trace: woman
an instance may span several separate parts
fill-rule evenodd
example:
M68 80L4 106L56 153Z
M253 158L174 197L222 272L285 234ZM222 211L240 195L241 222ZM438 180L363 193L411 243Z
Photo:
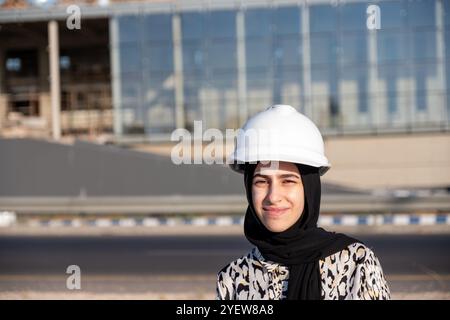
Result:
M230 263L218 273L217 284L217 299L386 299L390 299L390 292L378 260L371 249L359 241L343 234L332 233L317 227L319 215L321 191L320 177L331 167L324 155L323 139L318 129L310 120L290 106L282 105L275 105L249 119L237 137L237 145L232 157L232 169L243 174L248 203L244 224L245 237L256 247L248 254Z

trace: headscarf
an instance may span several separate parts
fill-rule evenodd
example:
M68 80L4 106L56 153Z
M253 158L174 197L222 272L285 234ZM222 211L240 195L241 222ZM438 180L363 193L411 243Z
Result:
M359 241L343 234L329 232L317 226L319 216L321 193L321 185L318 169L310 166L296 164L300 173L304 190L305 202L304 209L300 217L293 225L283 232L271 232L261 223L254 210L252 198L252 182L256 164L246 164L244 176L248 205L244 221L244 232L247 239L258 248L265 259L285 265L289 268L289 274L287 300L321 300L321 280L319 260L331 255L344 249L351 244Z

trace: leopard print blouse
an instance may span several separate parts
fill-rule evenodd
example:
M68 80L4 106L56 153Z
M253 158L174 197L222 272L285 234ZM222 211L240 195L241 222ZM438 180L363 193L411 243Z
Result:
M390 291L379 262L373 251L361 243L354 243L343 250L319 261L322 287L321 298L325 300L349 299L364 300L390 300ZM286 299L289 271L287 267L264 259L259 250L255 247L250 253L234 261L222 269L217 276L216 299L221 300L273 300Z

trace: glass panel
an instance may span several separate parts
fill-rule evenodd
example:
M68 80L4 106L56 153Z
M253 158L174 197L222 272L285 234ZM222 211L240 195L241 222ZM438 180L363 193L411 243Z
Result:
M341 71L339 82L339 93L341 98L345 102L347 98L351 99L355 99L357 103L356 108L353 110L362 113L368 112L367 96L368 74L368 67L348 67Z
M331 6L325 5L314 5L310 7L310 33L321 32L335 32L337 29L337 12L336 8Z
M210 38L220 39L223 38L236 38L236 26L235 21L236 11L212 11L206 14L206 24L205 28L207 37Z
M174 120L174 91L172 75L156 74L147 75L147 76L143 85L144 90L143 94L144 102L145 125L147 133L160 132L169 132L169 130L173 130L175 125Z
M121 85L121 100L124 105L135 108L139 105L140 96L140 92L141 86L138 84L142 83L140 74L125 74L127 75L122 75L121 80L122 84Z
M434 93L438 91L439 87L435 80L436 78L437 68L443 66L434 63L430 64L418 64L414 66L415 84L415 92L416 110L421 111L425 111L428 109L432 109L428 104L429 100L427 96ZM434 104L433 109L437 107Z
M301 55L300 57L301 49L300 42L298 37L280 37L275 39L274 44L275 49L274 56L274 62L281 65L286 66L298 66L301 62Z
M328 96L329 94L336 96L337 94L337 82L338 76L336 68L313 68L311 73L312 77L312 93L315 95L324 95Z
M341 25L341 30L345 32L348 31L356 31L354 30L362 31L366 31L367 27L366 23L367 15L366 11L369 4L348 4L339 6L341 15L340 19Z
M215 69L231 69L236 67L236 41L215 41L213 42L209 42L209 46L205 47L205 51L207 59L207 64L208 68Z
M205 14L201 13L193 12L195 13L181 13L182 37L183 41L195 40L199 40L205 37L205 30L204 26L205 22Z
M381 19L381 30L392 29L398 29L403 28L406 24L407 11L404 6L404 4L400 1L384 1L376 4L380 7Z
M377 42L378 62L379 64L390 63L404 63L408 61L410 57L410 50L408 50L408 34L404 32L380 31L377 34Z
M119 49L121 80L122 119L127 133L136 134L169 133L175 127L174 116L174 89L172 35L172 15L147 15L139 19L134 16L119 16L119 34L124 36ZM142 37L134 36L142 31ZM125 39L132 40L134 42L125 42Z
M356 34L343 35L341 38L341 45L342 51L341 58L341 62L344 66L348 65L357 64L364 64L368 62L367 55L367 36L362 33Z
M300 7L281 7L283 8L273 9L273 15L274 33L278 35L298 35L300 32Z
M167 45L163 46L155 44L147 44L145 47L144 56L145 68L151 71L159 71L163 70L168 71L173 71L173 49L172 45Z
M269 68L272 64L272 55L271 40L268 38L260 38L256 39L251 39L247 40L246 45L246 61L248 70L256 68Z
M144 16L142 28L144 41L149 42L172 42L172 16L165 14L153 14Z
M246 37L266 37L272 34L272 22L271 24L272 16L270 10L266 9L248 9L245 14L245 27Z
M447 28L450 28L450 19L448 18L450 15L450 2L448 1L442 1L442 7L444 12L443 13L444 19L444 23Z
M312 35L310 40L311 54L311 65L320 64L335 64L337 60L337 49L338 51L336 36L337 35L329 33L331 34Z
M273 35L298 35L300 32L300 7L281 7L283 8L271 9L250 9L246 11L245 20L246 36L250 38L253 37L267 37Z
M412 33L413 48L414 48L413 52L413 56L414 60L418 61L423 60L431 60L429 59L436 60L436 31L417 31Z
M121 118L124 125L124 129L125 133L136 134L142 134L145 132L143 118L144 120L143 108L142 79L140 74L122 74L121 79Z
M446 68L446 75L447 91L450 95L450 27L449 29L445 29L445 48L446 56L445 55L446 62L445 60ZM450 108L449 110L449 120L450 118ZM450 103L449 104L449 109L450 107ZM450 102L450 100L448 100L449 102ZM450 12L449 15L450 17Z
M119 43L130 42L137 42L141 40L142 33L141 22L141 15L135 15L131 16L118 16Z
M258 70L254 70L247 72L247 85L248 89L254 89L252 88L258 89L271 87L273 82L272 71L272 70L262 68ZM252 93L250 90L247 94L247 95L251 95Z
M205 64L205 54L204 49L200 41L193 42L183 42L183 71L188 74L194 72L202 72Z
M183 67L186 126L189 130L193 129L193 120L204 120L204 126L224 129L229 124L235 126L234 122L237 118L237 95L236 84L237 72L235 11L212 11L204 13L186 13L182 14Z
M408 1L407 4L408 24L413 27L435 27L436 23L435 14L435 0L416 0L414 1Z
M411 93L413 80L411 76L411 70L410 66L404 67L397 65L378 66L378 76L381 81L378 88L379 97L384 101L385 110L390 114L405 114L404 108L411 108ZM400 96L404 97L401 100L406 106L399 105Z
M120 45L120 72L122 73L137 72L141 72L142 68L142 59L141 48L139 43L125 43Z

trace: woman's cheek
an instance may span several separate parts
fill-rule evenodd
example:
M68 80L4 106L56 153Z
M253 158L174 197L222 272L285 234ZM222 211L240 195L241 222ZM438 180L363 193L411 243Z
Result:
M253 204L254 208L258 211L260 211L260 208L262 208L262 205L261 192L258 192L258 190L253 190L252 194Z

